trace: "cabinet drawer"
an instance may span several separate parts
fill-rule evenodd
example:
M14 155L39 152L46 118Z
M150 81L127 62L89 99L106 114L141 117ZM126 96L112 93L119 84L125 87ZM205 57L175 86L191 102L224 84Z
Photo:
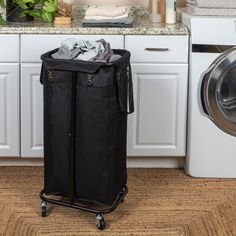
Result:
M181 63L188 63L188 36L125 36L125 48L131 52L131 62L139 62L168 63L176 62Z
M19 60L19 36L17 35L12 35L6 34L8 35L0 35L0 62L18 62Z
M123 49L124 47L123 36L119 35L22 35L21 38L21 61L24 62L40 62L40 56L44 53L48 51L52 50L60 46L60 42L66 39L71 38L81 39L94 40L98 40L102 38L109 42L110 42L112 48L118 48Z

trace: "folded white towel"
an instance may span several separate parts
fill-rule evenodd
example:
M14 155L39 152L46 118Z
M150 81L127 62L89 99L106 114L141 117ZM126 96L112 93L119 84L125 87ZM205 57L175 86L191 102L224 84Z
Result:
M187 0L187 2L198 7L207 8L236 8L236 0Z
M194 6L190 4L187 4L187 6L186 11L194 15L205 16L236 16L236 9L232 8L234 9L217 8L201 8Z
M96 16L111 17L115 17L123 15L127 13L127 7L123 6L117 7L119 6L111 5L102 5L100 6L91 6L86 10L85 15L86 16Z
M109 19L113 20L127 18L129 16L126 12L125 14L119 16L113 17L98 16L85 16L84 19L87 20L111 20Z

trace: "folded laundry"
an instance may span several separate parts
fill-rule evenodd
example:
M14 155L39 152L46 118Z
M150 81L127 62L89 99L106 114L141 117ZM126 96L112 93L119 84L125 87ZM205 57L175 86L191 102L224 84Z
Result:
M93 6L91 6L86 10L85 15L88 16L100 16L111 17L115 17L120 16L126 13L127 13L128 7L122 6L124 7L120 6L119 7L115 5L109 4L110 5Z
M236 8L236 1L234 0L187 0L187 2L198 7L207 8Z
M186 11L194 15L205 16L236 16L236 9L234 8L229 9L223 8L201 8L196 6L190 5L192 4L187 4L187 6Z
M100 16L85 16L84 19L87 20L101 20L116 19L120 19L125 18L129 16L126 12L125 14L118 16L114 17Z
M97 23L83 23L82 26L85 27L101 27L105 28L103 27L114 28L131 28L134 26L131 24L115 23L99 23L95 22Z
M134 20L133 21L133 17L129 16L128 17L117 19L106 19L100 20L88 19L84 19L82 23L84 24L88 23L86 24L90 23L94 24L95 22L96 24L103 23L110 23L117 24L115 23L120 24L130 25L132 24Z
M112 62L119 59L122 56L114 54L113 50L111 49L110 44L103 39L96 41L83 40L79 40L72 38L68 39L61 42L61 46L56 53L52 54L52 58L57 59L62 59L81 60L85 61L104 62Z
M130 7L120 7L113 5L103 5L99 6L93 6L89 7L85 13L85 16L82 22L83 27L132 27L133 19L133 17L128 14Z

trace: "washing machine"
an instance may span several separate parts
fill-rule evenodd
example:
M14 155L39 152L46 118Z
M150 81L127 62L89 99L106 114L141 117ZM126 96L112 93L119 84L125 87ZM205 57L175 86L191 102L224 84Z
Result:
M181 16L182 22L189 28L190 34L190 45L189 86L187 144L186 172L193 177L224 178L236 178L236 46L236 17L210 17L194 16L182 11Z

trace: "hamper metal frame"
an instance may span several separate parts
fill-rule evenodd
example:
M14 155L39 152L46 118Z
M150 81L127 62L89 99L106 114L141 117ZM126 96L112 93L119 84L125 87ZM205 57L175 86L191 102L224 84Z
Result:
M82 205L76 204L74 202L68 201L64 201L63 198L61 200L57 200L52 198L48 198L46 194L45 195L44 190L41 191L39 195L41 200L41 211L42 217L46 217L47 215L47 203L53 204L66 207L75 209L87 212L96 214L97 225L98 229L102 230L105 229L106 225L105 220L103 215L106 214L113 212L119 205L121 203L125 200L124 199L128 192L128 188L126 185L118 195L118 196L116 200L110 207L102 209L98 209L94 208L86 207Z

